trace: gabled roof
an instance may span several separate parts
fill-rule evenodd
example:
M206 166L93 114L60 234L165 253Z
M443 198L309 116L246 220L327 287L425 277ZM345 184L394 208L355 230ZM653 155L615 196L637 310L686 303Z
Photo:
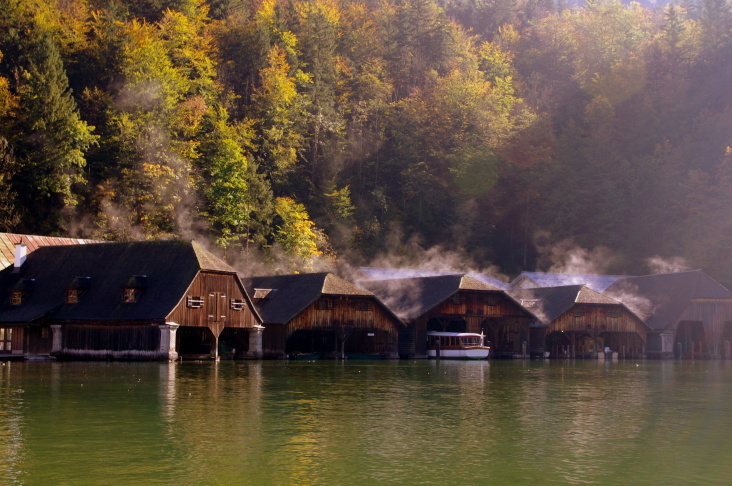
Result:
M507 293L539 317L546 324L552 322L576 304L616 305L620 307L621 303L607 296L593 290L583 285L573 285L544 288L524 289L511 290Z
M14 264L15 256L15 246L21 243L27 247L26 251L29 254L41 247L48 246L71 245L78 245L92 243L96 243L99 241L73 238L50 237L33 235L28 235L8 233L0 233L0 269L5 268Z
M381 305L374 294L330 273L309 273L247 278L243 278L242 281L248 294L257 296L254 303L265 324L285 324L293 319L319 298L323 296L350 296L371 298Z
M236 274L235 270L192 241L148 241L142 242L108 243L42 247L30 254L18 274L11 267L0 271L0 322L30 322L47 315L59 320L163 320L175 309L199 271ZM65 290L72 287L74 282L89 276L87 287L77 304L65 304ZM23 280L33 279L33 289L25 294L21 305L10 306L10 290ZM134 283L144 281L145 285L135 303L122 303L122 288L127 286L135 275Z
M598 292L602 292L619 279L629 277L626 275L609 275L587 274L550 273L536 272L523 272L510 283L511 287L516 289L523 288L537 288L554 287L574 285L584 285Z
M413 269L401 269L370 267L360 267L361 274L368 280L387 280L441 276L455 275L454 272L433 271ZM506 290L510 288L509 284L498 279L478 273L467 273L468 276L475 279L502 290Z
M732 299L732 292L700 270L624 278L617 281L606 290L605 294L622 302L642 318L651 329L660 330L674 324L691 300L698 299Z
M418 318L444 301L460 290L501 291L501 289L487 284L466 275L446 275L440 276L360 282L363 287L373 292L398 316L403 319L413 319Z

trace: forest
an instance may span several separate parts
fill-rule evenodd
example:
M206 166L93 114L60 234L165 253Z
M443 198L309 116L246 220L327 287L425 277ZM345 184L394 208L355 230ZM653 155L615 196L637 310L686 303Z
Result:
M229 260L257 271L284 272L388 260L414 265L449 254L458 265L512 275L524 270L556 270L556 263L578 255L593 271L639 274L655 271L658 262L702 269L729 286L732 282L732 11L729 0L648 2L537 0L0 0L0 231L109 240L196 238L206 240Z

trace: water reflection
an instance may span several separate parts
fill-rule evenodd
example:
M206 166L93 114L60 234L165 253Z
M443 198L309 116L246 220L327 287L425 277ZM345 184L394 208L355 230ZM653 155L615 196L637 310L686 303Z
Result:
M648 484L723 483L732 471L726 452L732 449L730 402L732 395L732 362L596 362L592 361L442 362L289 363L285 362L157 363L9 363L0 368L0 484L363 484L380 482L415 484L475 483Z
M11 380L13 362L3 362L0 366L0 484L20 484L24 449L23 414L22 416L24 390Z

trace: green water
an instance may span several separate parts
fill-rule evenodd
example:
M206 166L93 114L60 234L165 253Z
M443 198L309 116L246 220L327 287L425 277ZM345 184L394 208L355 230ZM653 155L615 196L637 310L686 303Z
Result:
M302 485L412 484L729 484L732 479L732 363L728 362L434 362L296 362L146 363L85 363L17 362L0 364L0 485L298 484Z

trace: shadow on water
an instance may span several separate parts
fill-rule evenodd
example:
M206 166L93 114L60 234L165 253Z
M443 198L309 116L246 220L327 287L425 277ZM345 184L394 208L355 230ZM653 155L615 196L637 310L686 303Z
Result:
M370 484L381 482L396 484L692 484L723 484L732 473L730 430L732 418L727 409L732 397L732 362L477 361L466 362L442 361L120 363L14 362L0 366L0 484Z

